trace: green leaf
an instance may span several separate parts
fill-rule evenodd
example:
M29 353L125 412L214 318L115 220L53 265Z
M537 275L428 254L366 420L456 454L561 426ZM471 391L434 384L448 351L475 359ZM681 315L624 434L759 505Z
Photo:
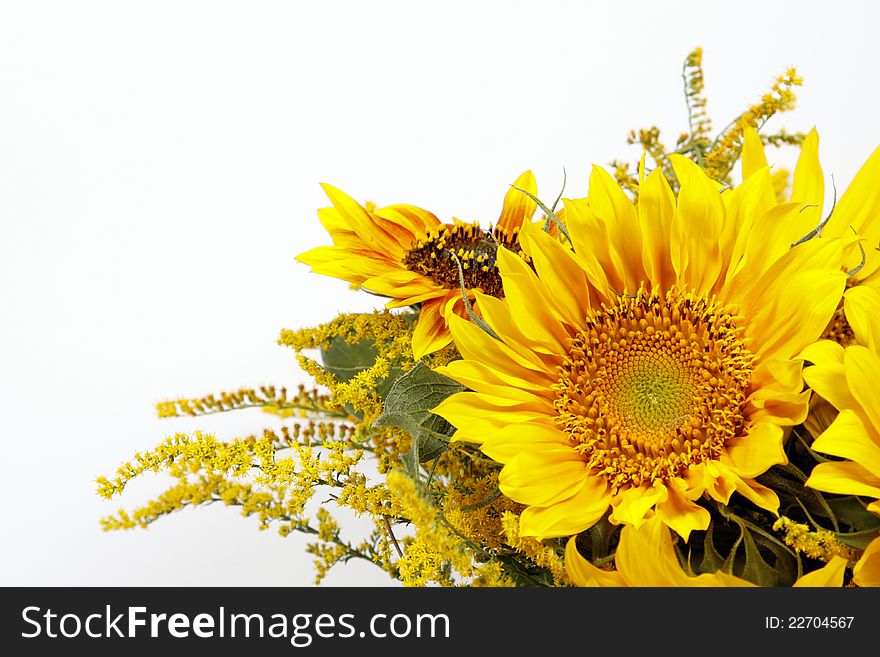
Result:
M358 374L374 365L378 356L378 352L373 341L368 338L355 343L347 343L340 335L332 338L328 347L321 348L320 353L323 367L341 382L348 382ZM396 366L390 366L388 376L377 382L376 391L380 398L385 399L394 383L402 374L402 369ZM353 408L346 406L346 410L356 416L361 417L360 413L355 412Z
M724 518L736 524L740 532L740 536L734 544L726 561L727 571L760 586L776 586L792 584L800 574L801 567L798 555L764 529L738 515L729 507L719 507L719 511ZM772 564L767 561L758 546L773 555ZM741 571L737 573L732 572L734 564L741 565ZM741 545L744 553L740 559L736 558Z
M413 439L413 449L403 462L411 472L417 473L419 463L434 459L447 449L449 436L454 432L454 428L446 420L430 411L452 394L465 390L464 386L433 371L422 363L417 363L412 369L397 379L386 396L383 412L375 422L376 426L391 426L398 427L408 432Z
M764 547L772 552L776 559L775 563L772 567L777 575L778 585L787 586L791 585L802 575L802 566L800 556L790 548L783 543L768 534L754 533L754 537L757 543Z
M724 569L725 565L725 561L715 547L713 535L714 525L714 521L711 521L705 533L703 544L703 555L698 572L707 573L712 573Z
M835 533L835 538L846 545L862 550L866 549L870 543L880 535L880 527L874 529L848 533Z
M372 366L375 362L378 354L372 340L367 339L354 343L349 343L339 336L331 338L329 346L321 349L321 357L324 367L340 381L347 382L360 372Z
M854 496L848 496L827 500L828 506L832 508L837 518L840 522L845 523L857 531L870 530L875 530L880 528L880 518L867 510L864 503Z
M751 532L743 526L743 544L745 548L745 562L741 577L760 586L776 586L779 582L779 574L765 560L759 551Z

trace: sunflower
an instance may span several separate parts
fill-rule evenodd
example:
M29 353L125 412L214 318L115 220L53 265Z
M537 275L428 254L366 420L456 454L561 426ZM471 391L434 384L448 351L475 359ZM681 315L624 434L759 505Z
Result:
M830 340L822 340L804 350L803 357L812 364L804 369L804 378L813 390L837 409L839 413L830 426L812 442L812 450L843 459L817 463L805 485L826 492L875 498L867 507L868 511L880 515L880 417L880 357L876 352L861 345L844 347ZM875 538L856 565L854 581L861 586L880 586L880 538ZM874 324L880 324L880 318L874 318Z
M572 582L578 586L628 587L748 587L755 586L751 582L723 572L707 573L696 576L689 575L682 567L676 554L671 534L662 522L655 516L637 528L631 525L622 527L620 539L615 555L616 571L601 570L583 557L577 549L575 536L568 540L565 552L565 569ZM826 565L799 578L793 585L797 587L841 587L848 560L835 555Z
M734 491L774 514L779 506L777 495L754 479L775 464L785 463L783 428L804 422L810 393L803 389L801 350L819 337L832 315L844 288L846 275L839 267L845 243L822 236L791 248L802 203L777 204L769 169L763 166L735 189L724 191L688 158L671 156L681 186L677 200L659 169L642 179L636 207L603 168L593 167L588 199L564 200L570 247L527 222L519 241L530 262L501 247L496 255L505 298L475 295L484 319L495 335L451 313L447 318L461 358L437 370L471 389L446 398L434 411L458 428L452 439L477 443L484 454L501 463L500 492L526 506L520 518L521 535L541 538L574 535L590 527L609 511L611 522L639 525L651 511L684 538L709 526L709 512L698 502L703 496L727 505Z
M815 233L832 237L845 237L856 235L864 242L862 249L851 254L840 266L851 273L844 296L824 333L825 337L838 341L845 346L858 342L880 349L880 335L866 335L871 317L880 314L880 206L880 187L876 184L880 176L880 148L876 148L860 169L839 200L835 199L831 212L823 221L822 210L825 200L824 174L819 159L819 136L814 128L804 138L795 171L790 200L804 204L796 220L802 237ZM760 137L752 128L744 133L742 168L744 178L768 164ZM860 331L864 334L862 340L855 334Z
M321 185L333 206L319 210L319 218L335 245L315 248L299 255L297 260L311 266L313 272L340 278L368 291L391 299L385 306L391 309L420 304L420 311L412 342L414 357L418 359L449 344L452 338L443 315L448 313L467 316L461 289L462 277L470 301L477 290L488 296L500 296L502 289L495 262L495 252L498 244L517 251L517 236L522 224L530 222L537 205L523 190L534 196L537 192L535 179L530 170L518 177L504 199L501 214L493 230L486 231L477 223L467 223L456 220L451 224L444 224L432 213L411 205L394 205L377 209L374 205L363 206L341 191L328 184Z

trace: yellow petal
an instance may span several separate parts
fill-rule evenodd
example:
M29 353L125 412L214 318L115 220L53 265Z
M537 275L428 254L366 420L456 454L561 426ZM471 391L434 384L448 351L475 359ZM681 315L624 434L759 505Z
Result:
M481 446L481 451L494 460L500 463L507 463L523 452L540 452L544 450L557 450L568 445L567 436L557 428L540 422L527 422L510 425L495 432L484 441Z
M740 477L737 473L722 464L718 464L719 469L723 472L723 476L731 482L738 493L745 497L757 506L771 512L776 516L779 505L779 498L773 490L762 485L753 479Z
M826 565L816 570L802 576L792 585L795 587L842 587L845 571L848 564L847 559L839 556L834 556Z
M870 422L870 428L874 434L880 433L880 357L874 352L863 346L857 345L846 348L844 363L847 384L853 395L858 402L864 414Z
M760 422L749 428L746 435L735 438L727 443L726 448L731 467L739 476L747 478L753 478L765 472L774 465L787 463L787 458L783 448L783 431L780 426L766 422Z
M805 368L803 376L806 382L815 392L834 406L839 411L851 409L861 411L860 406L852 394L847 384L844 365L840 364L833 364L817 365Z
M729 470L728 466L716 461L706 461L701 464L690 467L684 476L691 488L704 491L713 499L727 505L736 487L733 478L726 475Z
M659 516L654 516L638 528L628 525L623 528L616 554L616 565L626 585L633 587L750 587L755 586L748 581L720 572L702 574L696 577L689 576L679 563L674 546L672 536Z
M575 252L588 264L584 268L593 284L600 288L609 284L617 290L622 290L626 285L624 267L619 254L612 243L608 225L604 219L597 216L593 210L588 199L563 199L566 222ZM595 271L595 264L602 270L601 274Z
M366 245L379 252L384 252L390 249L395 251L398 255L402 255L402 250L396 242L391 240L375 223L366 209L349 196L334 186L322 182L322 187L342 221L348 224L352 230Z
M407 229L415 236L421 236L440 226L441 222L433 213L413 205L403 204L397 204L377 209L373 213L374 215L395 223Z
M403 308L424 302L429 300L440 299L439 305L442 309L452 292L448 289L438 287L412 296L397 299L393 299L386 303L385 307L390 309ZM456 291L454 296L459 296Z
M717 292L723 283L731 281L736 274L740 272L745 263L744 255L753 224L757 218L766 214L776 203L772 180L769 171L765 168L754 173L740 185L734 188L729 195L729 206L726 213L726 219L720 240L722 255L725 259L716 289Z
M567 575L575 585L583 587L620 587L625 585L619 572L603 570L593 565L580 554L576 546L576 536L572 536L567 542L565 552L565 567Z
M877 219L880 214L880 190L877 185L877 181L880 177L880 148L877 148L861 168L847 188L834 211L825 231L830 235L849 235L854 231L865 240L866 260L861 270L852 277L856 281L876 280L880 264L880 253L876 248L880 240L880 223ZM855 253L845 267L849 269L859 265L861 258L860 253Z
M317 213L320 223L331 236L336 240L337 236L341 236L349 238L355 238L361 242L347 218L333 206L320 208Z
M298 255L295 259L311 267L312 272L342 279L359 285L368 279L400 268L398 264L392 262L369 251L362 251L334 246L322 246L310 250Z
M643 264L650 283L667 289L677 281L670 252L670 237L675 214L675 199L671 189L659 168L651 172L645 179L640 189L638 208L639 218L643 240Z
M853 580L856 585L863 587L880 587L880 537L871 542L859 560L855 565L853 573Z
M725 220L725 212L718 189L719 185L708 178L704 171L691 160L681 155L671 155L670 160L681 184L676 215L679 233L673 230L671 234L674 239L678 233L682 238L683 262L684 268L680 278L684 285L699 290L707 290L713 288L721 270L722 261L719 243Z
M541 278L553 277L567 279L561 288L568 293L566 301L569 311L566 316L571 316L572 298L580 305L580 309L589 308L590 290L598 291L600 297L606 294L608 287L608 279L602 266L596 258L594 246L595 238L592 228L598 220L592 213L585 200L573 201L569 199L562 199L568 208L568 212L564 209L558 213L560 217L565 217L575 250L570 249L551 234L546 232L536 224L525 224L520 235L520 244L525 252L533 258L537 255L542 256L543 260L554 260L558 257L565 258L559 264L565 274L549 272L546 264L542 263L538 272ZM581 287L585 275L589 286ZM603 235L608 233L602 225Z
M880 446L867 432L861 420L853 410L845 410L840 412L830 426L812 443L812 449L818 452L855 461L876 477L880 477Z
M446 319L455 341L456 347L464 358L480 362L491 362L495 369L519 378L534 378L539 375L548 381L553 380L545 365L535 353L515 350L498 340L468 319L463 319L453 314L449 314Z
M365 279L362 283L362 287L376 294L393 298L400 298L419 295L435 290L438 286L432 280L403 268L387 270L378 275Z
M412 337L412 343L413 357L417 360L446 346L452 342L452 336L440 311L442 300L432 300L422 303L417 322Z
M612 500L613 509L609 519L612 523L639 526L644 520L649 511L659 502L665 501L668 497L668 492L666 486L656 479L654 485L643 484L639 487L630 487L619 492Z
M781 291L791 287L791 283L797 276L824 270L839 273L845 253L853 250L858 238L851 236L846 239L812 239L792 248L791 243L802 236L791 229L798 204L789 204L778 205L759 219L748 233L748 242L743 257L744 261L734 277L728 282L722 298L741 303L749 316L778 300Z
M824 178L818 155L819 137L814 127L807 135L802 143L800 155L795 169L792 189L790 200L801 204L803 209L796 215L794 224L802 237L817 226L821 222L824 199Z
M768 163L762 141L759 135L755 129L749 126L745 128L743 135L742 159L742 177L744 181L757 171L768 166Z
M518 177L505 195L501 214L497 223L497 227L502 229L509 235L520 229L526 221L530 221L536 211L537 205L528 195L518 189L524 190L536 196L538 191L535 177L531 171L527 170Z
M659 516L655 515L638 527L627 525L621 531L621 537L615 556L616 566L623 576L628 586L640 587L651 586L657 587L688 586L694 583L681 567L678 561L670 533Z
M752 391L747 399L747 415L754 422L771 423L783 426L792 426L805 421L809 408L810 391L803 391L802 360L767 359L761 362L753 372L750 384Z
M844 355L844 347L835 341L827 340L820 340L807 346L798 356L800 359L819 366L832 365L843 365Z
M535 395L546 395L547 389L546 381L524 376L514 376L507 372L496 369L491 365L473 360L460 359L452 361L444 366L435 368L436 372L453 379L473 390L524 401L529 401Z
M692 586L711 587L755 587L756 585L744 579L719 571L714 573L704 573L696 577L691 578Z
M549 289L545 287L530 266L520 257L502 247L497 250L497 265L502 278L506 302L509 306L513 315L517 319L520 330L528 337L544 343L554 339L561 345L565 345L569 337L564 328L555 305L548 295Z
M846 461L847 462L829 462L816 464L813 469L805 485L822 491L847 495L859 495L880 498L880 478L876 477L858 463Z
M880 222L876 221L876 217L880 216L880 189L876 183L880 178L880 147L878 147L859 170L840 199L822 234L841 236L849 233L853 230L863 235L876 245L880 231Z
M555 310L555 315L572 327L578 327L583 324L586 311L590 306L586 274L579 264L571 250L539 228L525 226L519 235L524 250L532 259L532 263L543 285L554 293L547 296Z
M731 268L735 273L734 277L729 275L729 286L735 290L742 290L741 294L746 294L750 287L756 287L762 275L783 256L790 252L792 242L800 236L797 230L791 228L799 208L798 204L786 203L772 206L764 214L752 218L750 224L740 228L744 244L742 244L742 261L737 269Z
M520 536L534 536L539 539L574 535L586 530L602 518L608 507L610 498L605 481L597 477L587 477L583 486L577 494L568 499L548 507L528 506L520 516Z
M541 450L522 452L516 455L504 466L499 476L499 488L506 497L522 504L538 506L548 506L562 502L578 493L585 484L587 478L586 463L578 452L567 445L562 444L555 446L544 446Z
M847 290L844 294L844 310L847 321L852 329L858 342L876 352L880 347L880 290L866 285L858 285Z
M800 272L789 278L780 280L756 299L755 311L749 319L747 334L754 339L757 353L764 358L789 359L802 351L805 347L819 338L831 319L843 292L847 276L843 271L823 269L811 269ZM804 303L804 299L809 299L809 303Z
M406 216L395 211L386 209L385 217L374 212L370 213L371 221L385 234L387 243L394 242L397 248L391 248L387 250L388 255L396 259L402 259L423 233L410 226Z
M607 226L608 236L623 268L623 285L626 290L636 290L645 278L645 274L642 259L642 238L636 208L611 175L601 167L594 165L590 176L588 201L590 208L595 214Z
M450 396L432 410L458 429L451 439L480 443L510 424L533 421L545 421L551 417L552 407L533 403L526 403L516 400L474 392L461 392Z
M546 341L540 342L532 338L526 337L520 327L524 323L530 322L532 318L515 317L509 305L506 301L475 291L474 296L479 313L500 338L502 342L527 361L534 362L536 353L541 354L543 359L561 362L561 355L564 351L556 338L549 334L545 334Z
M691 531L696 530L701 531L706 529L710 521L710 516L707 510L690 499L687 494L685 481L675 477L667 487L668 491L668 500L656 504L656 512L663 522L687 541Z

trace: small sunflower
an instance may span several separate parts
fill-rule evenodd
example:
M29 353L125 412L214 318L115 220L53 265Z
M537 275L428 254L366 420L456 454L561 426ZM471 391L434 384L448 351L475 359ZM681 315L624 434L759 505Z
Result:
M470 301L476 291L491 296L501 296L502 288L495 261L495 253L499 245L518 251L517 236L523 224L530 222L537 205L522 189L534 195L538 192L534 175L528 170L518 177L504 198L502 212L493 230L485 230L477 223L467 223L455 220L451 224L443 223L432 213L411 205L395 205L379 208L371 204L363 206L341 191L328 184L322 185L333 206L319 210L319 218L335 244L313 249L299 255L297 260L311 266L313 272L340 278L368 291L391 299L385 306L391 309L420 304L419 318L413 334L413 352L416 360L451 343L451 337L444 314L467 316L460 288L462 276Z
M829 340L823 340L805 349L802 356L812 364L804 369L804 378L813 390L840 412L827 429L813 441L812 450L845 460L832 460L817 464L812 471L805 485L825 492L862 496L875 499L866 506L868 511L880 515L880 356L872 350L860 345L845 347ZM854 581L861 586L880 586L880 537L873 541L857 564L854 573ZM880 318L874 318L874 324L880 324Z
M785 463L783 427L799 424L806 418L810 392L803 390L801 350L820 336L844 291L843 241L821 237L792 247L802 203L777 203L768 167L762 167L735 189L724 191L688 158L671 156L681 188L677 200L659 169L641 178L638 206L634 205L604 169L594 167L587 199L565 200L565 216L572 247L525 223L519 240L529 262L501 247L496 255L505 298L475 295L483 317L496 336L453 314L448 317L455 343L463 358L437 370L471 389L445 399L434 411L458 428L453 439L477 443L485 454L504 465L500 475L500 492L527 506L520 518L522 536L550 537L580 534L610 511L611 522L640 525L651 511L684 538L709 526L709 512L697 501L705 496L726 505L735 491L763 509L776 513L779 502L775 493L754 479L775 464Z
M600 569L583 557L577 549L575 536L568 540L565 552L565 569L572 582L578 586L607 587L753 587L751 582L735 576L721 572L690 575L683 569L676 554L671 534L662 522L655 516L637 528L631 525L622 527L619 543L615 553L615 570L611 571ZM841 587L848 561L836 555L828 564L799 578L793 585L797 587Z
M880 334L867 336L859 340L856 332L866 333L870 324L870 318L880 313L880 213L880 148L876 149L862 166L839 200L835 200L831 213L823 220L822 211L826 196L824 176L819 157L819 136L814 128L804 138L795 171L789 200L804 204L795 222L803 236L813 233L834 237L858 236L864 247L852 253L840 266L851 273L844 296L823 335L846 346L858 342L880 349ZM767 165L767 160L760 137L752 128L744 133L742 168L744 178Z

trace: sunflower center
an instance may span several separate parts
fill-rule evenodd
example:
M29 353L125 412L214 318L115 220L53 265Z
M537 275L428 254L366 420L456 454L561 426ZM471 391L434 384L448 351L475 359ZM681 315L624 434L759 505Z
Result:
M493 234L483 229L477 224L442 225L413 244L404 259L404 264L409 270L427 277L442 286L452 288L460 288L459 263L463 274L465 287L469 289L480 289L483 293L500 298L503 294L502 281L496 266L496 249L500 245L516 250L516 233L509 238L498 230Z
M754 357L745 345L736 318L706 298L683 293L674 288L663 295L641 289L637 294L621 297L615 305L595 310L572 340L555 389L556 421L586 458L592 471L606 478L614 489L680 476L689 465L719 457L727 441L743 432L744 408Z
M854 344L856 340L854 332L845 315L843 305L837 308L820 339L829 339L834 341L845 347Z
M667 431L673 429L680 419L688 414L693 397L693 391L685 369L665 355L654 352L639 355L624 362L614 364L617 368L616 379L611 382L608 388L609 396L616 408L621 411L621 423L632 430L651 431Z

